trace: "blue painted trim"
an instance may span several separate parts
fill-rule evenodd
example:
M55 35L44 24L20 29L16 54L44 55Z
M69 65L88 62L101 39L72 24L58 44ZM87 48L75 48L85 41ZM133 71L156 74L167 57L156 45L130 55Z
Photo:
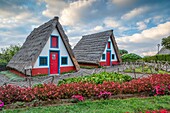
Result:
M102 60L107 60L106 59L106 54L102 54ZM103 59L103 55L105 55L105 58Z
M68 65L68 56L62 56L61 59L61 65ZM67 58L67 64L62 64L62 58Z
M39 66L48 66L48 56L39 56ZM47 64L45 65L41 65L40 63L41 59L40 61L41 58L46 58L47 62Z
M111 60L114 60L115 59L115 54L111 54L111 58L112 57ZM114 59L113 59L112 55L114 55Z
M59 48L59 36L55 35L51 35L50 38L50 48ZM52 37L57 37L58 42L57 47L52 47Z
M49 50L49 65L48 72L50 76L50 52L58 52L58 74L60 74L60 50Z

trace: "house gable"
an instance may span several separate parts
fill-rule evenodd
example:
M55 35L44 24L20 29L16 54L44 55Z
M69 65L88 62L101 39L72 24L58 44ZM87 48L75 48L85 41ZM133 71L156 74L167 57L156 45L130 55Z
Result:
M115 65L113 64L118 64L119 63L118 60L117 54L115 50L115 48L110 37L109 36L108 42L106 44L104 52L103 52L101 57L100 60L100 64L101 66L105 66L106 65L107 53L108 52L112 53L111 54L110 58L111 57L110 59L112 64Z
M68 61L63 61L65 62L69 65L70 60L68 59L70 58L72 62L72 65L74 65L74 68L78 71L80 68L75 58L70 45L69 46L69 42L68 38L64 32L64 31L61 25L58 20L58 17L54 17L54 18L43 24L37 28L34 29L27 38L23 45L17 54L15 54L13 58L10 61L7 66L9 69L17 71L23 74L25 74L25 70L28 67L34 68L26 74L31 76L31 72L37 73L34 67L38 67L37 63L41 61L42 61L41 65L43 70L41 70L42 75L43 74L46 74L48 71L46 67L47 66L49 66L49 61L45 61L50 59L48 57L45 53L43 49L49 47L50 41L49 37L53 36L51 35L56 33L51 33L56 30L58 31L56 34L59 35L60 41L62 39L63 42L62 42L64 46L68 53L70 57L64 59ZM53 48L55 49L60 46L58 45L60 42L55 42L57 43L53 43ZM59 39L54 39L52 40L58 41ZM64 65L60 67L65 67L67 65ZM40 55L42 55L43 56L39 58ZM60 51L56 50L54 50L58 52ZM68 71L64 69L63 69L64 71ZM62 73L62 68L61 69L60 73L61 71ZM59 55L61 54L57 54L57 56ZM53 51L52 49L51 51ZM64 50L63 51L64 53ZM59 64L60 66L60 63ZM71 68L70 69L71 71Z
M41 70L41 69L45 70L46 74L48 71L48 74L50 74L49 70L50 66L50 51L58 51L59 53L59 73L62 73L64 69L65 70L67 70L63 68L70 68L75 70L75 68L67 50L59 33L57 30L58 29L54 29L49 38L46 44L40 54L34 65L33 70L33 75L36 74L41 74ZM47 57L47 62L48 62L47 64L49 65L43 66L41 66L40 63L40 57ZM54 36L58 37L58 42L57 40L58 44L57 43L58 47L54 48L53 46L52 48L52 40L53 42L52 37ZM67 64L62 64L62 59L63 57L67 58ZM39 69L40 71L38 71Z

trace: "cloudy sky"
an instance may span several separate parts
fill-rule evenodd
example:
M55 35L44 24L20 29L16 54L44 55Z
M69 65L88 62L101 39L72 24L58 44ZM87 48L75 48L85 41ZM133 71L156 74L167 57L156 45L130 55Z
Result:
M148 55L154 55L157 51L157 44L161 43L161 39L170 35L170 0L0 0L0 48L3 48L13 44L13 45L20 44L22 45L26 38L32 30L55 16L59 16L59 21L63 26L65 31L69 38L72 47L79 41L82 35L103 31L113 29L116 40L120 49L125 49L132 53L136 53L143 56Z

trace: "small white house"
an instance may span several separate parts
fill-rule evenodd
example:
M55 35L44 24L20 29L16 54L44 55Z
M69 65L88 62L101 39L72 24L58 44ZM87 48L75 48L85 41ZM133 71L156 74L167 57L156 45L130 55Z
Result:
M18 53L11 59L7 66L7 67L11 69L12 72L16 73L25 74L25 71L27 67L31 67L31 71L27 74L33 76L43 74L59 74L64 72L75 71L79 70L79 66L75 58L70 45L69 46L69 41L61 25L58 20L58 17L54 17L54 18L46 23L45 23L37 28L35 28L27 38L25 42Z

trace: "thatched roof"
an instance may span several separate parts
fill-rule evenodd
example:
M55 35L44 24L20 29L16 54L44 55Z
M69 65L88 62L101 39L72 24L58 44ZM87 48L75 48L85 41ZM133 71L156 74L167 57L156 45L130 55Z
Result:
M117 57L118 61L122 62L121 61L121 60L118 50L117 44L114 37L113 32L113 30L109 30L107 31L106 31L98 33L82 36L82 38L77 44L74 48L73 51L76 58L79 63L88 63L95 64L99 65L99 62L102 55L104 51L109 38L110 37L114 47Z
M20 50L17 54L15 54L8 64L7 67L14 69L22 73L24 73L24 69L27 67L33 66L37 59L47 42L51 34L55 28L57 29L66 48L71 58L71 59L77 70L79 70L79 66L75 58L72 50L70 44L69 46L69 42L68 38L64 32L64 31L61 25L58 20L58 17L54 17L54 18L45 23L37 28L34 29L27 38Z
M159 54L170 54L170 49L167 49L163 47L162 49L161 47L161 51L160 49Z

